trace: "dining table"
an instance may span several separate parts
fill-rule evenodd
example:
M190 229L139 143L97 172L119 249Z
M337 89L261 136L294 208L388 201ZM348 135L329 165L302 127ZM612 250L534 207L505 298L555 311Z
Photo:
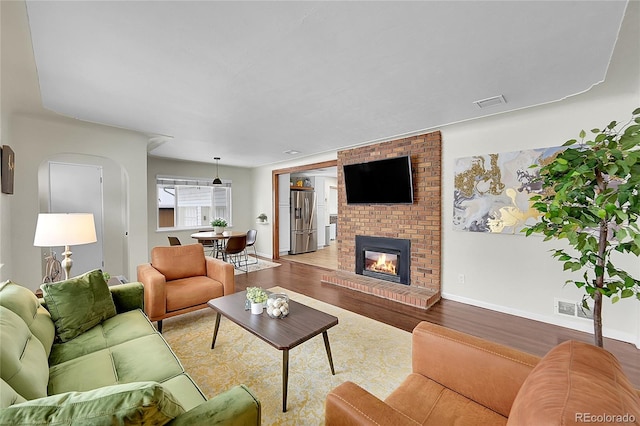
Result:
M246 236L247 232L233 231L226 231L222 233L217 233L213 231L202 231L191 234L191 238L195 239L203 245L210 243L213 249L211 255L217 258L220 253L222 256L223 260L226 260L224 254L224 248L227 240L232 237L241 236Z

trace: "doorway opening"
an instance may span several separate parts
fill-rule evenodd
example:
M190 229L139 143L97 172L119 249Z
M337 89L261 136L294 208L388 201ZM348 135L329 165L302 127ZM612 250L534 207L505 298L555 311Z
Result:
M290 246L287 242L287 237L290 237L290 223L286 220L290 218L290 211L289 198L292 185L295 186L300 177L303 188L305 182L314 182L314 176L323 173L328 169L337 167L337 159L323 162L315 163L276 170L272 171L273 214L274 222L272 230L272 245L273 259L287 258L289 260L316 265L333 269L337 268L337 253L335 237L335 231L337 219L337 171L333 172L335 180L325 188L324 184L313 189L319 193L318 214L319 218L317 229L321 249L314 252L294 255L288 255ZM329 205L332 201L336 201L335 211L328 211ZM329 256L327 264L320 258ZM296 182L291 182L291 176L296 178ZM332 225L334 230L332 234Z
M130 277L135 271L135 265L131 266L129 257L130 251L128 233L129 221L128 176L121 165L110 159L102 157L82 154L56 154L45 159L38 168L38 188L39 212L62 211L68 212L75 211L90 212L94 213L96 232L101 234L99 242L93 244L102 247L102 254L89 254L90 262L100 262L82 267L80 261L82 249L89 249L91 245L72 247L74 262L72 275L80 274L84 269L102 266L102 270L114 276ZM79 190L88 184L77 171L78 167L81 170L94 168L101 170L102 189L100 197L92 197L99 191L95 188L87 190L93 195L91 197L75 195L75 191ZM56 180L52 185L50 173L50 163L61 164L71 171L72 182ZM51 203L51 197L68 201L80 199L79 204L61 206L58 202ZM41 250L41 259L42 277L45 273L45 256L51 251L47 248ZM89 198L97 203L93 208L88 204ZM59 193L60 188L67 188L67 192ZM74 189L69 189L64 185L71 185Z

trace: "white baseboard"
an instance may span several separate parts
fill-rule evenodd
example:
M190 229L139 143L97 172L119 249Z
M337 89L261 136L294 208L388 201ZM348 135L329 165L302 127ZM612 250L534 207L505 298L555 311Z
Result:
M588 333L593 334L593 325L591 321L581 321L583 324L573 321L569 321L559 316L553 315L542 315L490 303L447 293L442 293L442 298L495 311L546 323ZM603 327L603 336L609 338L626 342L633 344L640 349L638 340L638 336L617 330L608 329Z

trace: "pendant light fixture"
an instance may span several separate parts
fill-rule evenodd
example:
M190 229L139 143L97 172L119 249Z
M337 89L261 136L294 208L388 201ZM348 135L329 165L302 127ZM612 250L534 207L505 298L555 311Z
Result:
M220 157L214 157L214 160L216 160L216 176L212 183L214 185L222 185L222 182L220 178L219 177L219 163Z

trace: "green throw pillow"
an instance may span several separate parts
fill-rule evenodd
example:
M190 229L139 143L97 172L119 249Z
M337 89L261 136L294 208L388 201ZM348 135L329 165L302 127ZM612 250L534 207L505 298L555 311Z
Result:
M54 322L56 330L56 337L63 342L69 341L105 320L116 315L116 309L108 286L104 278L101 270L97 269L65 281L42 284L43 295L48 309Z
M135 382L131 383L108 386L85 392L69 392L37 399L14 405L0 410L0 424L29 425L60 424L65 425L92 425L143 424L164 425L185 411L169 391L165 389L158 382Z

